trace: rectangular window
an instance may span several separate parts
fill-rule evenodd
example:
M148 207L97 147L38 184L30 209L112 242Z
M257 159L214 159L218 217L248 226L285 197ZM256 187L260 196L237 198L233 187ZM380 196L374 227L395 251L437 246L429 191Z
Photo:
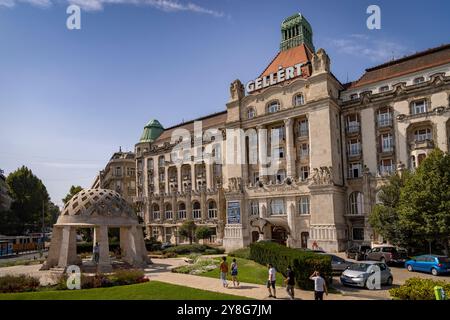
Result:
M256 185L259 181L259 172L253 172L253 183Z
M359 132L360 128L360 124L359 119L357 114L355 114L347 116L347 129L348 133L354 133Z
M299 136L302 137L308 137L309 135L309 124L307 119L306 119L299 121Z
M302 145L301 143L300 152L300 159L307 159L309 156L309 144L305 143L303 143Z
M122 168L120 167L116 167L115 170L115 176L121 176L122 174Z
M271 202L271 214L274 215L284 215L285 213L285 209L284 200L282 199L273 199Z
M279 158L282 159L283 159L285 155L284 152L284 148L282 147L277 147L279 148L275 148L275 154L278 155Z
M257 201L252 201L251 204L250 210L250 214L255 216L259 215L259 205Z
M348 177L351 179L357 178L361 177L362 169L361 163L351 163L349 166L349 173Z
M302 197L301 197L298 204L299 214L304 215L309 215L310 213L310 199L308 196L304 196Z
M379 170L381 175L389 175L393 173L394 171L393 159L382 159L380 163L380 170Z
M380 112L378 115L378 126L381 127L386 127L391 125L392 123L392 114L389 112Z
M349 141L348 147L348 151L350 156L359 156L361 152L361 145L358 139L353 139Z
M388 133L389 134L383 134L381 137L381 146L382 152L392 152L393 150L393 138L392 134Z
M427 111L427 105L426 100L418 100L420 101L416 101L412 102L411 108L412 114L419 114L426 113Z
M302 181L306 181L309 177L309 167L307 166L304 166L300 167L300 177Z
M364 228L357 227L353 227L355 228L352 228L352 236L353 240L358 241L363 241L364 239Z

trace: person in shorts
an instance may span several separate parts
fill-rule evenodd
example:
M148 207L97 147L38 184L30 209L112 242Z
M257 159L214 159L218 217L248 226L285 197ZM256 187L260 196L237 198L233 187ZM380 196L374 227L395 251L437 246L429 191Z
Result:
M287 269L285 282L286 284L286 290L291 300L294 300L294 293L295 279L295 275L293 271L292 270L291 266L288 266Z
M323 300L323 298L324 292L327 296L328 294L325 278L321 277L321 276L319 271L316 271L311 275L310 280L314 280L314 296L315 300Z
M238 288L240 284L237 278L238 272L238 268L237 263L235 258L234 258L231 265L231 275L233 283L233 286L236 287L236 283Z
M222 281L223 287L228 287L227 277L228 273L228 264L226 261L226 257L222 257L222 261L219 268L220 268L220 278Z
M268 264L268 275L267 286L269 293L269 298L271 297L276 298L276 271L272 264ZM272 295L272 291L273 289L273 293Z

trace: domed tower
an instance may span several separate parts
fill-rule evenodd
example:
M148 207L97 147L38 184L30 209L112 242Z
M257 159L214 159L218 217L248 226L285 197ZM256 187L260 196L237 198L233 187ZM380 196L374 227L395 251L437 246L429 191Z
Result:
M280 51L284 51L300 45L305 44L311 52L315 52L313 41L313 36L312 27L303 15L298 13L287 18L282 22L281 26L282 40L280 46Z
M162 126L158 120L154 119L152 119L144 128L143 134L142 135L140 139L140 143L150 142L150 143L154 141L161 135L164 130L163 126Z

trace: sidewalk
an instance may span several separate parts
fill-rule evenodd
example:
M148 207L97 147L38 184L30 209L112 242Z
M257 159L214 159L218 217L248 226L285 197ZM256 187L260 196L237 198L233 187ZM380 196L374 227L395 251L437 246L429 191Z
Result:
M152 280L194 288L216 292L243 296L260 300L290 300L285 287L276 287L277 299L268 298L268 291L265 285L245 283L241 283L239 288L233 288L232 284L229 280L230 287L224 288L219 277L217 279L193 275L174 273L170 271L176 265L184 264L176 259L153 259L154 264L145 271L151 282ZM347 295L329 293L331 294L323 296L325 300L366 300L369 298L364 298ZM295 298L301 300L314 300L314 292L295 289Z

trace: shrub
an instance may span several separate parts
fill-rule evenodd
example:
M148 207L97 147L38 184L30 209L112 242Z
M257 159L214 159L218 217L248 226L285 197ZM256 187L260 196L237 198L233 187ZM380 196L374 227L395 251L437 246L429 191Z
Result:
M250 259L250 248L248 247L246 248L244 248L238 249L229 253L229 256L239 258L246 259Z
M112 286L113 284L112 283L106 275L98 273L93 276L87 276L82 274L81 277L81 288L83 289L87 289L105 287Z
M160 251L161 249L162 243L158 241L157 241L153 238L152 238L148 240L145 240L145 243L147 251L153 252L156 251Z
M436 281L429 279L411 278L406 280L404 284L397 288L393 288L389 290L390 295L395 298L403 300L435 300L434 286L439 286L443 287L447 297L450 293L450 283L443 281Z
M39 279L30 276L24 275L6 275L1 277L0 278L0 293L4 293L23 292L34 291L38 289L40 285Z
M120 270L116 271L113 275L109 276L109 279L113 285L127 285L132 284L139 283L143 280L145 275L143 271L141 270L135 269L131 269L129 270Z
M206 245L198 244L194 244L190 245L180 245L168 248L163 251L165 253L174 252L172 253L180 254L201 253L216 254L220 254L224 252L225 251L221 248L214 248Z
M286 247L275 243L267 242L258 242L252 244L250 247L250 258L255 261L261 264L266 265L270 263L274 266L276 270L280 272L285 276L286 268L290 265L295 274L297 286L302 289L312 290L314 286L313 282L309 278L315 270L319 271L328 284L331 284L332 277L331 260L331 256L321 255L311 252L298 250Z

